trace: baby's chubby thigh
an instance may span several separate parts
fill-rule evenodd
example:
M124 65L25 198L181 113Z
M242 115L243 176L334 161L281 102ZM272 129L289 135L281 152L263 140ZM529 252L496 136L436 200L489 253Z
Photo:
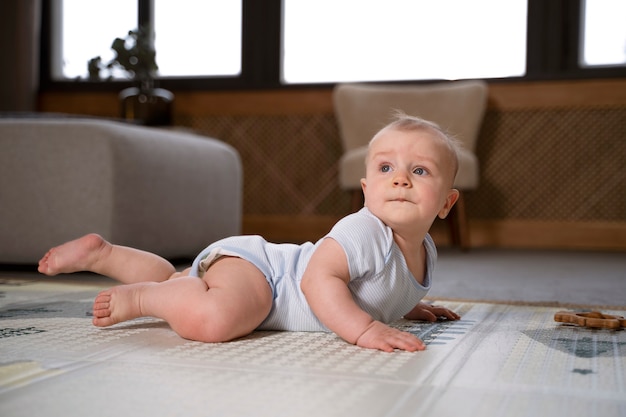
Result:
M190 273L192 269L193 268L189 267L181 271L177 272L176 272L169 277L168 280L171 279L190 276Z
M224 326L224 330L233 333L231 339L249 334L263 322L270 312L273 301L273 293L264 273L252 263L242 258L231 256L222 256L213 263L204 274L202 278L208 286L207 294L209 298L208 302L213 306L212 310L211 319Z

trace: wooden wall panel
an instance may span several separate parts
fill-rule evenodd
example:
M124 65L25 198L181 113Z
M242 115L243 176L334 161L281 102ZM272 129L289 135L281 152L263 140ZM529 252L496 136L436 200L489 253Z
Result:
M477 151L481 164L481 186L467 196L472 246L535 247L616 250L626 250L626 171L623 167L626 156L626 79L519 83L494 83L490 85L489 104ZM349 209L349 196L335 185L336 171L341 149L332 103L332 89L301 89L297 90L218 92L188 91L176 92L174 123L202 134L218 138L232 145L240 152L244 166L244 232L262 234L273 240L286 241L316 240ZM40 95L41 111L112 117L118 116L117 93L46 92ZM446 244L445 223L435 225L433 233L441 244Z

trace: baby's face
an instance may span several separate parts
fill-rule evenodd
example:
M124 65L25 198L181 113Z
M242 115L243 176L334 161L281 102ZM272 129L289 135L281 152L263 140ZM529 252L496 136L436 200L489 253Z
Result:
M435 133L428 130L412 131L403 131L387 129L379 133L371 144L367 159L366 178L362 180L362 186L365 197L365 204L370 211L396 232L409 229L419 233L426 233L437 216L445 217L458 197L458 191L451 189L453 181L452 155L450 150Z

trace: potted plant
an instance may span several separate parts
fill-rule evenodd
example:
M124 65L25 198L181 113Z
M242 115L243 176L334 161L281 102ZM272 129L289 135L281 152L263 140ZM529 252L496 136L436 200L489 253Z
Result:
M119 95L121 104L121 117L138 124L153 125L167 125L171 123L172 104L174 96L170 91L160 88L155 88L154 84L155 74L158 69L152 31L149 26L141 26L137 29L129 31L125 38L116 38L111 47L115 53L115 57L107 63L103 63L100 55L88 61L89 80L112 80L114 70L122 70L129 78L134 80L137 86L122 90Z

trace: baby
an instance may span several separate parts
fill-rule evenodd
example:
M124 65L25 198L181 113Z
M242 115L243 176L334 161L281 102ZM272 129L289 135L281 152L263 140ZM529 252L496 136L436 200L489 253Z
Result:
M183 338L206 342L225 342L244 336L255 330L331 331L351 344L390 352L396 349L414 351L426 349L424 343L411 333L401 331L387 325L400 318L433 321L442 318L456 321L460 317L451 310L421 302L431 285L436 250L428 231L436 217L445 218L458 198L459 192L452 188L458 165L455 141L448 136L436 124L399 113L394 121L378 132L370 142L366 159L366 176L361 182L365 200L365 207L339 221L328 234L317 242L299 245L269 243L259 236L237 236L220 240L210 245L197 256L191 267L180 273L166 260L154 254L127 247L112 244L93 233L49 250L39 262L39 271L47 276L86 270L111 277L123 283L98 294L93 305L93 325L103 327L139 317L150 316L163 319Z

